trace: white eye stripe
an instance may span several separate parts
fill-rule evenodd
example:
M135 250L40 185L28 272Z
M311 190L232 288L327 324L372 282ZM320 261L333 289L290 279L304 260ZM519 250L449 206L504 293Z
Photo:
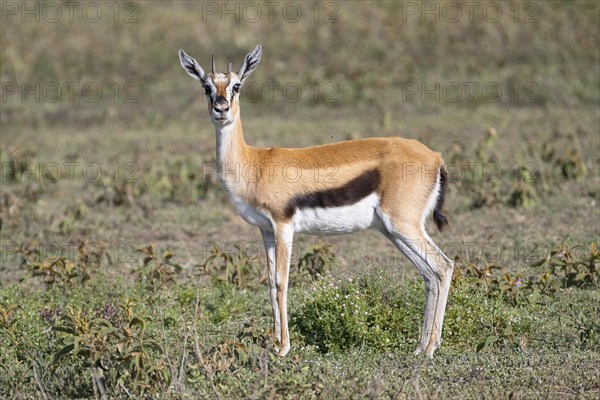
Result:
M240 84L240 82L235 81L231 81L229 85L227 86L226 91L229 102L232 103L237 92L238 94L239 92L240 91L236 92L233 89L235 86Z

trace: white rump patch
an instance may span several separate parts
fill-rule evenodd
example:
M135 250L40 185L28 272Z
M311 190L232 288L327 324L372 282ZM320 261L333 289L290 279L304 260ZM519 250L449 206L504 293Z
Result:
M426 233L425 229L425 225L427 220L432 214L437 203L438 198L440 195L441 182L440 181L440 171L439 169L436 176L436 180L433 189L421 218L421 228L422 232Z

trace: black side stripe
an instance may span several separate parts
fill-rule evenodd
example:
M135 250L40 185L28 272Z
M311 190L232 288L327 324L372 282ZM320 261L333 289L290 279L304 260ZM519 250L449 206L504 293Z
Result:
M376 191L380 182L380 175L379 170L369 170L348 182L344 185L337 188L331 189L305 194L295 196L289 200L284 210L284 216L289 219L294 215L297 209L312 208L326 208L339 207L354 204Z

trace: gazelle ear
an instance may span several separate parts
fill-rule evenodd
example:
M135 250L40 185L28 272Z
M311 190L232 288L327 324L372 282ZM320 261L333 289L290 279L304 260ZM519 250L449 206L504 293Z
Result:
M179 51L179 56L181 65L186 72L193 78L202 84L206 83L205 82L205 73L199 64L195 59L188 55L181 49Z
M262 47L259 43L253 51L246 55L246 56L239 68L237 74L239 76L241 83L244 83L245 79L256 69L261 59L262 51Z

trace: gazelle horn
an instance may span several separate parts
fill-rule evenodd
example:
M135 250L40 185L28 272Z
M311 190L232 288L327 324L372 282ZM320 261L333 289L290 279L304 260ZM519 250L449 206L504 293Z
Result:
M230 73L231 71L232 64L231 61L228 65L227 69L227 73Z
M212 54L212 73L214 76L216 68L215 64L214 55L214 54Z

